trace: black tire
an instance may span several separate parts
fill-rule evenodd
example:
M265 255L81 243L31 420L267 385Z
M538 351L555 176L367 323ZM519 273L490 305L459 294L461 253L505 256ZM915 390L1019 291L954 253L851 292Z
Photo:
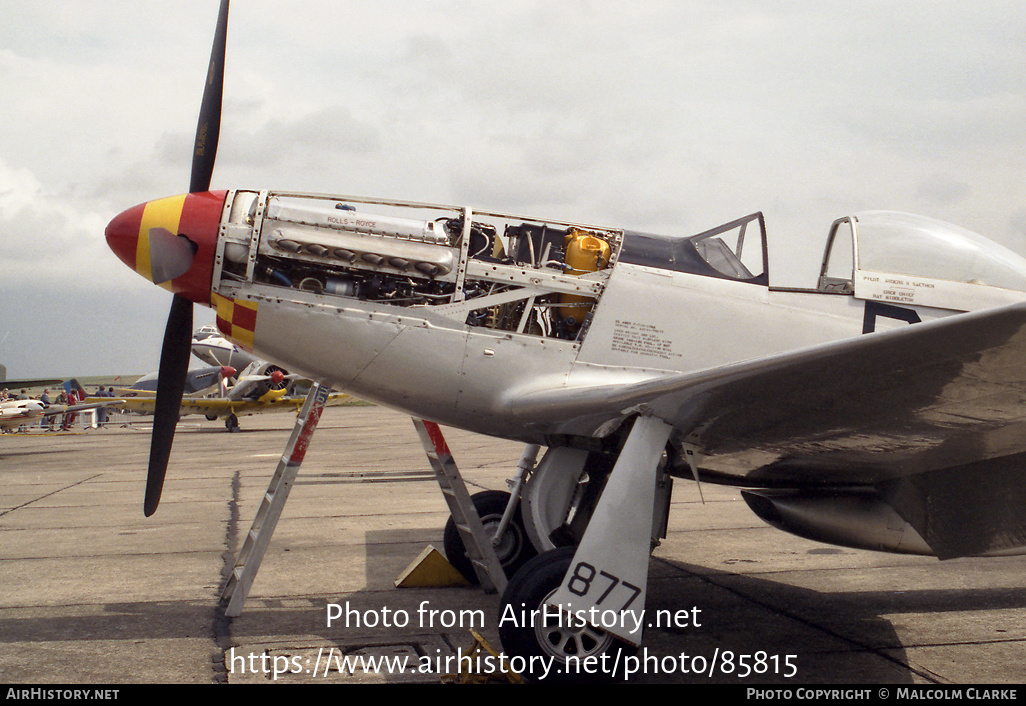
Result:
M506 656L518 657L515 666L525 668L524 678L555 683L623 681L623 658L637 652L634 647L605 631L588 626L570 625L565 614L560 621L552 609L542 612L541 607L550 595L559 588L576 552L576 547L561 547L541 554L526 563L508 583L500 602L499 636ZM547 674L541 669L534 669L542 662L552 665ZM618 665L617 674L612 671L613 664Z
M527 537L518 507L496 552L507 576L511 576L537 553ZM444 551L447 559L470 583L477 585L479 581L477 574L467 554L461 535L455 524L454 520L450 517L444 529L443 538ZM488 534L499 525L511 494L501 491L483 491L472 496L472 501Z

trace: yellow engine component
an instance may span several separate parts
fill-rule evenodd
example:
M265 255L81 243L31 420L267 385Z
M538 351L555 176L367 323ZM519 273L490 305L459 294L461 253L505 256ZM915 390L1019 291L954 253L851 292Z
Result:
M584 230L571 228L564 240L566 256L565 261L569 269L568 274L579 275L604 269L608 266L611 250L609 243ZM576 295L562 294L560 298L560 316L573 326L579 326L594 304L593 298Z

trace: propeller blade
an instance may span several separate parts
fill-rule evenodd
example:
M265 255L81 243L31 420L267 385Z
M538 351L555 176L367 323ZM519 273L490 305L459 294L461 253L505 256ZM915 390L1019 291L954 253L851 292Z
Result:
M189 193L208 191L214 166L220 129L229 0L222 0L218 18L196 132Z
M191 333L193 314L193 302L176 294L173 299L163 343L158 379L144 509L145 515L150 517L157 508L159 502L176 426L178 421L191 348Z
M147 517L157 511L181 405L191 352L192 301L176 293L173 299L165 333L160 362L144 508ZM196 132L189 192L194 193L209 190L219 140L229 0L222 0L220 7ZM170 232L150 232L162 254L161 268L169 268L160 277L180 269L185 253L183 245L192 246L185 238L175 242ZM191 265L192 253L187 258Z

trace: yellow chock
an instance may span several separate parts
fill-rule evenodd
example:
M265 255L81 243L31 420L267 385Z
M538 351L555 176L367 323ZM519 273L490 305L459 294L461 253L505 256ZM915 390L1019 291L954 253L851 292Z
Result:
M441 677L442 683L452 684L456 683L462 684L502 683L525 684L524 679L509 667L504 657L498 654L476 630L471 628L470 632L474 639L473 643L466 653L460 655L459 663L460 671L456 673L446 674Z
M467 586L471 584L447 560L442 553L429 544L417 558L403 572L394 582L396 587L446 587Z

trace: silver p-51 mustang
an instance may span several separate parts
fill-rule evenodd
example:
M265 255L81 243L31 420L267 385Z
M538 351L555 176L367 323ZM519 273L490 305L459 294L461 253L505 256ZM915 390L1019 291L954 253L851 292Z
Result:
M201 118L190 194L140 204L116 217L106 229L109 245L127 265L175 293L161 365L168 408L177 411L174 380L188 346L192 304L214 307L220 332L254 354L338 390L435 422L547 448L518 496L523 550L540 555L518 568L502 598L508 605L530 608L555 604L574 616L614 609L623 619L601 629L581 624L521 626L501 633L507 652L592 656L640 642L650 548L665 531L672 477L740 486L751 509L776 527L821 541L861 548L952 557L1019 553L1026 544L1026 433L1026 259L962 228L907 214L871 212L840 218L830 226L819 281L804 289L775 287L763 217L759 212L697 235L651 235L625 229L444 206L254 189L209 191L221 84L214 70ZM146 513L155 510L174 427L156 422ZM224 8L211 68L223 62ZM527 555L506 558L512 571Z

